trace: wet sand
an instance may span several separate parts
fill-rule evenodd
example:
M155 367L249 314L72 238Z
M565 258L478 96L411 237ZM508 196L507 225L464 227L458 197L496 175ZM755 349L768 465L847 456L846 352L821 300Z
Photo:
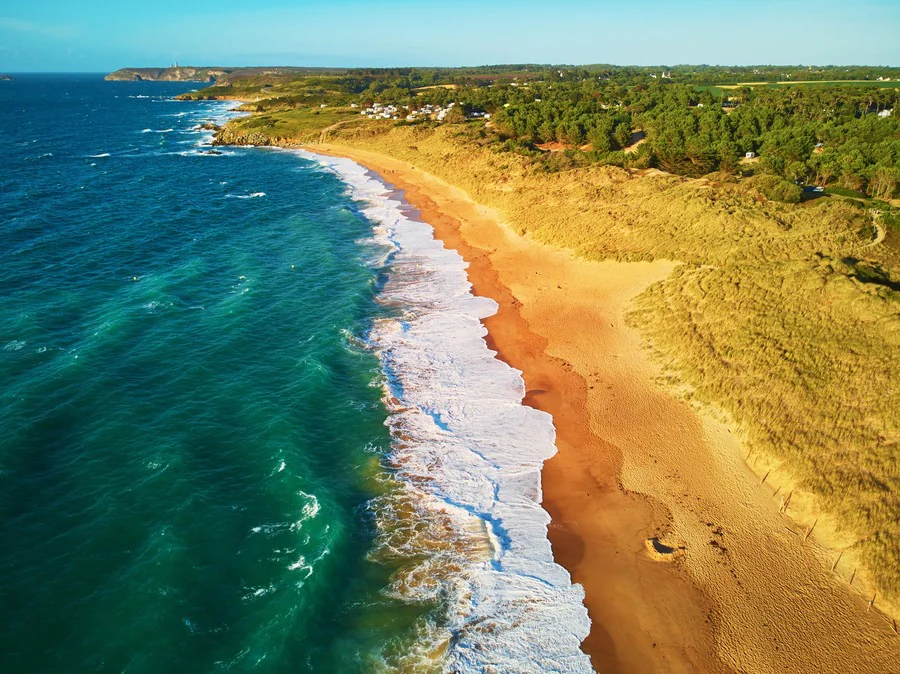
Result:
M598 672L891 672L900 658L900 643L887 622L829 570L828 550L815 545L778 512L778 503L745 463L734 430L659 389L656 370L638 334L624 323L632 299L673 270L674 262L589 262L512 233L495 213L471 201L464 193L406 163L365 150L318 144L311 151L348 157L371 169L400 190L447 246L458 251L467 262L475 293L497 300L499 312L485 321L491 346L507 362L522 371L528 392L525 403L553 414L559 452L543 470L544 506L553 518L549 533L556 558L584 588L593 631L583 645Z

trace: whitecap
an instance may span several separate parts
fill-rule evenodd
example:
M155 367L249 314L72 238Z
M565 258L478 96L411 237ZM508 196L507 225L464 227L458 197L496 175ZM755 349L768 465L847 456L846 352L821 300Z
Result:
M242 596L242 601L247 602L257 599L272 593L278 588L273 584L268 586L253 588L247 588L249 591Z
M306 520L311 519L317 516L320 510L320 505L318 500L315 495L309 494L299 490L298 494L308 500L301 508L301 519L296 524Z
M287 567L291 571L301 570L306 573L304 580L309 578L313 572L313 566L307 563L306 558L301 554L298 559Z
M111 157L110 153L100 153L98 154L88 155L89 158L100 158Z
M386 460L393 467L401 488L370 503L379 532L372 558L399 566L390 591L408 602L442 597L442 613L436 621L450 645L444 663L446 671L526 671L591 672L590 660L579 646L591 629L582 589L554 559L546 531L551 518L542 507L541 467L555 452L555 430L550 415L521 404L526 391L520 372L499 361L486 345L483 319L497 312L496 302L472 294L464 259L435 239L431 226L411 218L403 203L389 195L384 185L353 161L297 151L333 171L349 186L351 196L363 203L363 212L373 223L373 240L390 251L388 276L378 300L396 310L397 316L376 320L368 339L382 362L384 391L393 443Z
M17 351L21 349L26 345L25 341L16 340L12 340L3 347L3 351Z
M267 193L263 192L256 192L248 194L240 195L234 194L230 194L224 195L228 198L247 199L265 197Z

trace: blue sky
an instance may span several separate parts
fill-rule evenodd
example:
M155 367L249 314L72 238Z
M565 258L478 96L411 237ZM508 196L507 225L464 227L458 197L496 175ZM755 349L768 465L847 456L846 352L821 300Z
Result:
M900 0L813 1L801 0L668 0L596 1L576 0L461 1L393 0L378 2L351 0L310 1L220 0L211 3L159 0L138 6L94 0L0 0L0 72L51 71L107 71L126 66L165 66L175 62L194 65L330 65L334 66L475 65L490 63L600 63L666 65L681 63L737 64L863 64L900 66Z

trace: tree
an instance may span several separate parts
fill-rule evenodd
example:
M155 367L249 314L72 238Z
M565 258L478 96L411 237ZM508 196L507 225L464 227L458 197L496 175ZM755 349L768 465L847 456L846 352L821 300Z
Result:
M631 123L624 121L620 121L615 127L615 130L613 136L618 147L623 148L631 144L632 132Z
M897 191L898 185L900 185L900 169L888 166L881 165L877 165L872 172L869 184L869 194L875 198L887 200L892 198Z
M588 132L588 140L596 152L603 153L609 152L613 146L613 140L612 136L613 128L613 119L607 115L604 115L597 120L594 127Z
M814 155L812 162L812 166L815 173L815 182L819 185L827 185L839 172L839 168L836 164L833 154L828 153L820 155Z
M444 121L451 124L464 122L466 118L465 114L459 105L456 105L448 110L444 118Z
M785 171L787 177L795 181L805 181L809 173L809 169L806 163L802 161L793 161L788 164Z

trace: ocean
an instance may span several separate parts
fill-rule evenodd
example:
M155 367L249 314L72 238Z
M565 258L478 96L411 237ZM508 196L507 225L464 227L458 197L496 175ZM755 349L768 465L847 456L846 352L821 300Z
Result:
M187 83L105 82L99 75L24 75L0 85L0 477L0 656L4 672L188 672L591 671L579 644L590 629L581 590L552 559L540 489L540 465L555 452L551 417L522 405L523 379L487 349L481 319L497 310L492 300L472 296L461 257L441 245L400 194L355 163L294 150L210 147L203 122L221 123L234 114L228 102L177 102L172 97L197 86Z

